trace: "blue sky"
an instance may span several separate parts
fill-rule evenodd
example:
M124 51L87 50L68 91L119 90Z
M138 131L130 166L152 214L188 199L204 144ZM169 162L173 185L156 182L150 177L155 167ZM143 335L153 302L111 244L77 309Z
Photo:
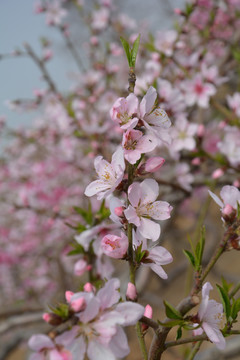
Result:
M41 53L39 42L40 37L48 37L54 44L53 48L56 55L53 60L48 63L48 67L52 77L57 84L60 90L67 90L72 82L68 80L69 72L77 70L76 66L67 52L63 52L63 44L60 36L55 29L45 25L45 15L34 15L34 0L1 0L0 7L0 54L9 53L15 49L20 48L24 42L28 42L38 53ZM21 114L10 111L5 104L6 99L13 100L19 98L31 98L34 88L45 88L45 85L41 79L41 74L37 68L29 58L12 58L0 61L0 115L6 115L10 126L29 126L37 114L33 112ZM138 19L147 19L151 24L152 28L166 28L171 26L171 20L165 13L174 2L178 6L182 4L184 0L148 0L148 2L139 0L120 0L121 8L126 9L129 14Z

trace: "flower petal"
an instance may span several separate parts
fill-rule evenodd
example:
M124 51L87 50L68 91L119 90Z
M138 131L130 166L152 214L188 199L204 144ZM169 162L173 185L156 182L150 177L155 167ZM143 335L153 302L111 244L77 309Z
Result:
M126 326L133 325L143 316L144 312L144 308L142 305L128 301L126 302L124 302L117 305L115 309L117 311L124 317L124 321L123 325Z
M141 224L140 225L137 229L137 233L139 232L142 236L153 241L157 241L159 238L161 230L159 224L149 219L141 217L141 221L140 219Z

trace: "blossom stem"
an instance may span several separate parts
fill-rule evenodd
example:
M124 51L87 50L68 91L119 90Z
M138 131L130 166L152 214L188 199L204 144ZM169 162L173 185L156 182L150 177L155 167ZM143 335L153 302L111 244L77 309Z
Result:
M128 223L127 230L127 234L129 243L128 248L129 265L130 273L130 282L134 284L135 286L135 268L133 256L133 240L132 238L133 224ZM129 162L128 165L128 187L132 184L133 180L133 174L134 168Z
M129 77L128 79L129 85L128 89L129 93L133 93L134 91L136 80L135 69L132 67L130 67L129 70Z
M203 340L201 341L196 344L195 345L192 350L187 359L188 360L193 360L195 356L199 350L202 344Z
M148 359L148 355L146 346L143 333L142 330L140 321L138 321L136 325L136 329L139 343L140 347L143 357L144 360L147 360Z
M216 252L213 256L210 261L201 278L200 282L201 286L202 284L209 273L218 260L225 250L230 235L227 233L226 232L222 242L220 243L219 247Z
M204 340L208 340L208 338L206 334L201 334L203 335L194 336L183 339L176 340L174 341L170 341L165 344L165 348L167 348L184 344L202 341Z

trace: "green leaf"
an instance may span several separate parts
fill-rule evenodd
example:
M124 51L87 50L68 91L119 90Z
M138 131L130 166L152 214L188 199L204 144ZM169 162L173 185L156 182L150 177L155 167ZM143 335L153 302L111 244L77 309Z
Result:
M200 266L201 266L203 253L205 244L205 228L204 225L201 229L201 236L199 241L196 246L195 252L196 260L196 265L198 271Z
M131 56L129 43L122 37L120 37L121 42L123 47L125 51L129 66L130 68L131 66Z
M176 340L180 339L182 336L182 327L179 327L177 331L176 338Z
M87 224L91 225L92 223L93 218L92 213L90 200L89 203L88 210L86 210L82 208L75 206L74 205L74 210L79 214L81 215L84 220L85 220Z
M196 264L195 262L195 258L191 252L187 250L183 250L183 251L185 255L188 259L194 268L195 268Z
M131 52L131 66L134 67L135 67L136 59L139 47L140 41L140 33L135 41L134 40L133 46Z
M237 204L237 219L240 219L240 205L238 201Z
M69 317L69 306L65 304L61 303L60 303L55 307L49 306L49 307L53 313L59 316L64 320L67 320Z
M225 315L226 313L226 318L228 319L231 313L231 308L229 296L227 292L219 285L217 283L216 287L217 286L221 299L224 309Z
M222 287L225 291L227 294L231 288L233 284L229 283L228 285L227 281L223 278L225 277L221 276L222 286Z
M240 310L240 298L236 299L237 300L233 299L233 303L231 311L231 316L234 321L237 318L238 314L238 313Z
M179 325L181 326L183 322L183 320L179 320L181 319L177 320L174 320L166 322L163 323L158 320L157 319L158 324L164 327L170 327L179 326Z
M165 309L165 310L167 317L171 319L175 319L182 320L183 318L180 312L169 303L166 301L164 301Z

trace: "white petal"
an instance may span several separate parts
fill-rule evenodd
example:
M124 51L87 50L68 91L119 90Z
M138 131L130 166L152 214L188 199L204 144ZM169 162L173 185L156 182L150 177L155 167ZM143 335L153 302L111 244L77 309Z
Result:
M101 180L95 180L89 184L85 190L84 194L89 197L90 197L106 190L110 188L111 186L109 182Z
M208 191L210 195L217 204L222 208L223 208L224 204L223 203L219 198L219 197L209 190Z
M117 358L121 358L126 356L128 355L130 350L129 351L128 341L126 335L124 331L121 327L117 327L117 332L113 337L109 345L109 347L114 354Z
M140 198L141 198L141 188L139 183L135 182L129 186L128 193L128 197L130 202L132 206L136 208L138 206Z
M41 334L36 334L32 336L31 337L28 342L28 346L33 350L35 351L39 351L44 348L48 348L50 349L55 347L54 343L52 341L47 335Z
M149 254L148 258L149 258L159 265L165 265L171 263L173 260L172 256L168 250L161 246L155 246L155 247L149 250Z
M129 206L124 212L125 216L130 224L131 223L132 223L137 226L140 226L141 223L139 218L136 212L135 208L133 208L130 204Z
M151 86L148 90L144 97L143 98L140 104L140 117L142 118L151 111L155 103L156 97L157 97L157 93L155 88Z
M166 273L160 265L154 264L150 264L150 268L160 277L163 279L167 279L168 277Z

